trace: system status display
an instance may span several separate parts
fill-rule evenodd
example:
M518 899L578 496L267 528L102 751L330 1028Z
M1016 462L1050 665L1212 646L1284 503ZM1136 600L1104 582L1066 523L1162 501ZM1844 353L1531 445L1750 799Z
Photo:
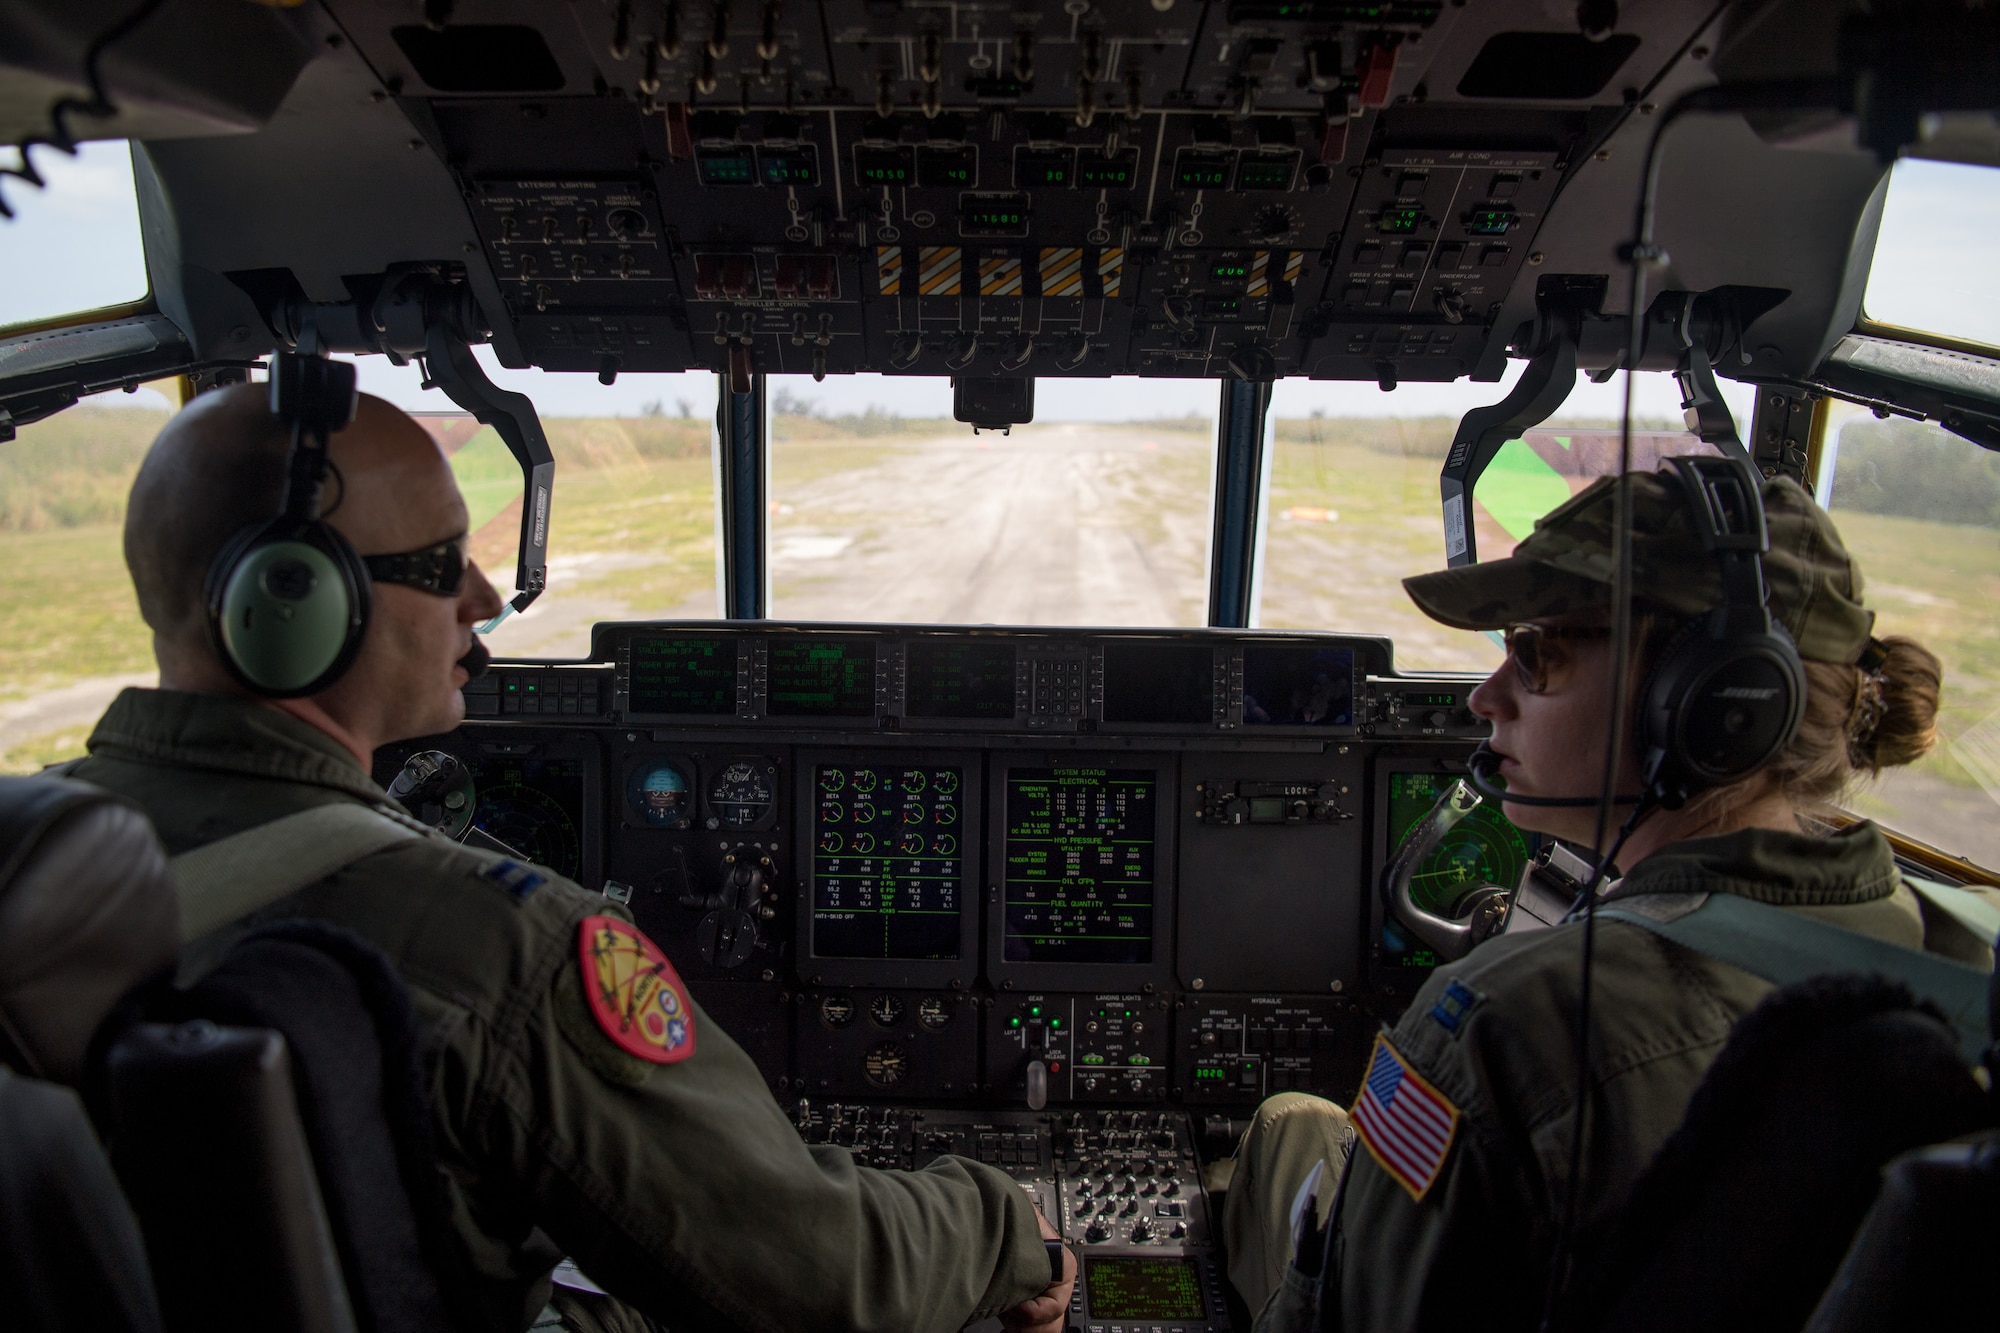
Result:
M908 717L1008 721L1014 717L1016 706L1016 653L1011 643L988 641L917 640L906 647L905 713Z
M1153 961L1157 779L1154 772L1060 767L1008 770L1006 804L1004 960L1010 962L1096 964L1144 964Z
M819 795L813 859L812 951L815 957L956 961L960 958L965 831L962 825L962 773L957 767L909 767L882 765L819 765L814 772Z
M813 641L774 641L768 651L767 710L773 716L872 718L875 705L875 647L872 641Z
M736 713L737 650L733 640L712 637L639 635L632 639L628 712L641 715L667 715L727 716Z
M1184 1257L1086 1257L1085 1280L1091 1319L1148 1322L1178 1322L1202 1320L1207 1316L1196 1259Z

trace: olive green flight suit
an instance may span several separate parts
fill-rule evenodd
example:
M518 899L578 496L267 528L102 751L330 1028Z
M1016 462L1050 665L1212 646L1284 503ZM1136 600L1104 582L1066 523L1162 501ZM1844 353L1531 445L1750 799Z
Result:
M1574 1028L1580 969L1579 925L1491 939L1463 960L1437 968L1386 1040L1459 1114L1454 1138L1421 1200L1356 1144L1325 1299L1337 1300L1345 1333L1415 1329L1530 1328L1538 1318L1567 1187L1576 1080ZM1773 989L1771 983L1625 922L1596 924L1590 1125L1578 1234L1590 1235L1619 1210L1636 1179L1681 1120L1695 1089L1735 1023ZM1754 829L1673 844L1643 861L1602 899L1605 904L1653 895L1734 893L1913 949L1924 948L1925 926L1916 896L1901 882L1887 841L1873 825L1859 824L1830 837ZM1290 1266L1289 1206L1315 1161L1330 1159L1318 1201L1329 1210L1338 1166L1352 1138L1344 1111L1320 1099L1287 1093L1264 1104L1242 1146L1224 1214L1232 1280L1253 1310L1264 1309L1259 1333L1302 1333L1310 1288Z
M579 923L589 915L625 916L622 908L546 870L494 869L504 859L441 839L421 839L370 856L250 918L253 922L305 915L350 928L387 953L409 984L425 1047L442 1169L468 1262L480 1280L489 1327L524 1330L550 1297L549 1270L563 1253L619 1298L684 1328L721 1323L754 1330L871 1330L946 1333L1040 1293L1048 1283L1048 1259L1029 1200L1005 1173L953 1157L911 1173L858 1168L844 1148L804 1145L746 1054L695 1005L695 1054L672 1064L649 1063L620 1049L591 1018L580 984ZM394 806L342 746L300 720L258 703L170 691L126 690L102 718L73 776L125 795L146 810L171 855L310 807L341 801ZM189 947L193 964L220 953L222 930Z

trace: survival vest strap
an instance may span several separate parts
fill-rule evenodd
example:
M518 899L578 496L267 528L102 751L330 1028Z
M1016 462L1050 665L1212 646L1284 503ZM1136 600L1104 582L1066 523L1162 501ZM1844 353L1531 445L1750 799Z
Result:
M1943 957L1906 948L1793 912L1726 892L1701 895L1644 895L1597 908L1596 917L1633 924L1689 949L1762 978L1781 988L1811 977L1835 973L1881 974L1908 986L1914 993L1935 1003L1949 1019L1969 1063L1977 1063L1992 1040L1987 1011L1990 974Z
M218 840L170 859L170 865L180 909L180 933L183 943L195 941L382 850L437 835L417 822L383 809L345 802L312 807Z

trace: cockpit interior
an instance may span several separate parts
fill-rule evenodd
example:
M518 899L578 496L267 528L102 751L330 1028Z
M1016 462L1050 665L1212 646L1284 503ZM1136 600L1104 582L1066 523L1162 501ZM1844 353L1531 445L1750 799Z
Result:
M1994 493L1933 534L1922 503L1866 517L1929 575L1882 575L1889 604L1968 622L1949 766L1896 845L1927 876L1999 884L2000 846L1976 841L2000 794L1999 666L1981 646L2000 508L2000 328L1919 328L1877 313L1871 270L1903 171L2000 167L1991 77L2000 31L1983 6L1761 0L1371 0L152 0L0 9L0 136L24 146L0 176L0 276L14 270L6 218L62 197L65 150L122 141L143 242L143 294L123 304L0 318L0 466L93 397L151 385L174 405L261 374L274 352L332 355L420 381L444 448L480 449L475 543L508 604L458 730L378 751L374 776L427 825L515 852L623 905L759 1070L804 1137L891 1169L956 1152L1010 1171L1081 1255L1071 1333L1225 1333L1251 1326L1223 1282L1211 1174L1260 1100L1286 1090L1352 1099L1375 1037L1501 893L1562 858L1487 802L1385 891L1385 871L1489 730L1467 698L1501 651L1477 634L1445 653L1343 595L1369 560L1283 542L1376 503L1359 473L1281 505L1310 392L1459 393L1393 532L1395 577L1506 554L1541 511L1617 466L1617 413L1576 429L1548 425L1572 396L1646 374L1672 396L1643 448L1733 456L1842 504L1921 454L1962 500L1969 476ZM773 584L830 538L783 526L821 483L785 458L804 396L861 376L883 397L918 391L955 451L911 456L910 468L966 467L1106 384L1205 395L1179 486L1187 614L1169 622L1070 623L1024 588L998 622L881 599L892 615L788 613ZM524 374L594 392L661 375L701 381L716 407L667 420L692 443L695 592L641 614L564 592L569 448ZM1042 535L1079 578L1106 555L1052 514ZM1284 548L1284 577L1317 587L1313 613L1272 614ZM536 653L507 647L560 614L572 628ZM1964 300L2000 295L1987 255Z

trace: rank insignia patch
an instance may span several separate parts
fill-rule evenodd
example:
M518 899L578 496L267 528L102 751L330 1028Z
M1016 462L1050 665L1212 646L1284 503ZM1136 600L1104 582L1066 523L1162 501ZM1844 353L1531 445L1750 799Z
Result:
M481 873L486 878L502 887L518 900L524 900L538 888L547 882L547 878L527 866L511 859L500 859Z
M1449 981L1443 993L1429 1012L1430 1018L1448 1033L1457 1035L1468 1013L1480 1000L1481 996L1454 978Z
M650 1063L669 1064L683 1060L695 1053L696 1037L693 1018L683 982L660 949L630 922L596 914L580 922L579 955L586 1001L596 1023L622 1050Z
M1378 1035L1361 1092L1351 1117L1363 1143L1377 1163L1404 1187L1414 1200L1421 1201L1434 1182L1450 1150L1460 1116L1459 1110L1408 1065L1383 1036Z

